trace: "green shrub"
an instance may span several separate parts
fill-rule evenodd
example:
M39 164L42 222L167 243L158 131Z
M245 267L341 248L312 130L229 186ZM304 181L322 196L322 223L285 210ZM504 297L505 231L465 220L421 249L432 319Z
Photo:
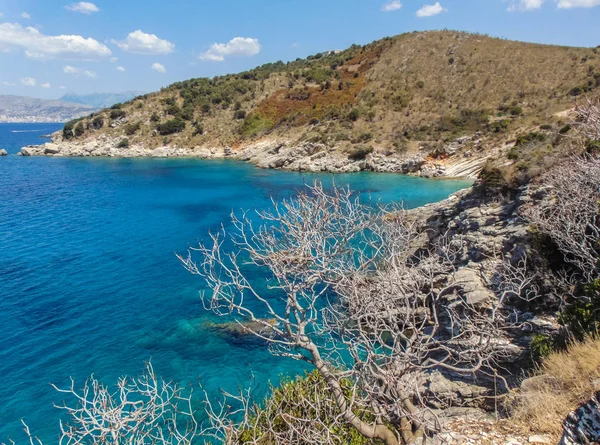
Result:
M243 110L236 110L234 114L234 119L239 120L245 119L246 115L246 112Z
M371 154L374 150L372 146L358 146L349 150L348 155L349 160L357 161L366 159L367 155Z
M156 123L160 122L160 116L155 112L154 111L150 118L150 121Z
M549 124L542 124L541 126L540 124L540 129L545 131L549 131L553 129L553 126Z
M97 116L93 118L89 125L89 128L94 130L98 130L102 128L104 125L104 120L102 116Z
M417 88L422 89L423 89L425 85L424 81L418 81L416 85L417 85Z
M347 118L347 119L353 122L357 121L359 119L360 115L360 111L357 109L353 109L348 113Z
M568 304L565 308L559 315L559 323L568 328L570 332L577 340L582 341L590 334L597 334L600 329L600 279L597 279L583 287L583 295L575 301Z
M496 133L500 133L508 129L510 124L510 120L508 119L504 119L500 120L497 120L490 123L490 130Z
M195 136L202 135L204 134L204 130L203 125L199 122L195 122L193 125L194 130L192 135Z
M112 109L110 113L110 118L114 120L118 119L123 118L126 116L126 112L124 110L118 109Z
M120 103L118 103L111 106L111 110L120 110L122 108L122 104Z
M121 139L117 145L117 148L128 148L129 146L129 140L126 138L122 139Z
M274 126L273 122L270 120L265 118L258 113L249 113L245 118L242 126L240 131L243 137L252 137L269 130Z
M564 126L559 130L559 134L563 135L568 133L572 128L570 124L568 124Z
M510 114L513 116L519 116L523 114L523 109L519 106L511 106L509 110Z
M168 135L180 132L184 130L186 126L186 122L180 117L176 117L176 118L169 120L164 123L157 125L157 129L160 135Z
M596 156L600 155L600 141L598 140L588 140L586 143L586 152L591 155Z
M75 125L81 120L79 119L73 119L75 120L68 121L63 128L63 138L67 140L71 139L75 136L74 131Z
M83 135L85 131L85 129L83 125L83 122L80 121L75 127L74 129L74 133L76 137L79 137Z
M125 126L124 129L126 135L130 136L136 133L141 127L141 123L142 122L138 121L135 123L130 123Z
M532 132L525 135L518 136L514 147L518 147L532 143L540 142L544 142L547 137L544 133Z

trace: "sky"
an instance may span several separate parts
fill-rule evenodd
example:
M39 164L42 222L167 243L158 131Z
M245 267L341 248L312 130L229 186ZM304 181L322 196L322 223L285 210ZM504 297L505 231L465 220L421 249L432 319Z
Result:
M417 30L448 29L474 32L516 40L573 46L600 46L600 0L418 0L131 0L96 0L81 2L66 0L0 0L0 93L46 98L57 98L68 92L81 93L135 91L150 92L180 80L240 72L268 62L293 60L323 51L346 48L352 44L365 44L380 38Z

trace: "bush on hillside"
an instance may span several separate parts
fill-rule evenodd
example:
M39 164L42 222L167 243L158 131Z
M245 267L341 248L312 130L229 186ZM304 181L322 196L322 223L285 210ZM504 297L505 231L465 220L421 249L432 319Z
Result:
M122 139L121 139L117 145L117 148L128 148L129 146L129 140L126 138Z
M348 151L348 157L350 160L357 161L366 159L367 155L371 154L374 150L372 146L356 146L358 147L354 147Z
M157 129L160 135L168 135L180 132L184 130L186 126L186 122L180 117L176 117L176 118L169 120L164 123L157 125Z
M74 129L74 133L76 137L80 137L81 136L85 133L85 129L83 124L84 123L80 121L75 127Z
M134 123L130 123L125 126L124 129L126 135L130 136L136 133L141 127L141 123L142 122L138 121Z
M114 120L120 119L125 117L126 116L126 112L124 110L118 109L112 109L110 113L110 118Z

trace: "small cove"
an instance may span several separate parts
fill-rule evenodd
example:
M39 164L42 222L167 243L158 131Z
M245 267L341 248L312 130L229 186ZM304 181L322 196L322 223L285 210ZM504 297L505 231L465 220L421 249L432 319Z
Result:
M452 193L470 185L470 180L428 180L391 174L362 173L335 175L262 170L241 162L182 159L109 159L23 158L14 156L21 146L44 142L40 137L61 127L55 124L0 124L0 148L6 148L11 155L0 160L0 377L3 382L0 393L4 408L0 413L0 442L8 436L21 439L20 418L25 418L34 432L50 445L58 432L58 412L51 405L62 401L48 384L64 385L72 375L80 383L91 373L109 384L124 374L138 374L148 359L163 378L193 385L199 378L209 390L216 391L220 386L231 390L250 383L251 372L264 391L268 384L295 371L296 363L270 356L260 343L218 334L209 324L215 318L204 312L198 296L199 281L185 272L174 256L194 245L222 223L227 223L231 210L268 208L271 199L281 200L317 178L328 184L349 185L363 196L382 202L402 201L407 209L444 199Z

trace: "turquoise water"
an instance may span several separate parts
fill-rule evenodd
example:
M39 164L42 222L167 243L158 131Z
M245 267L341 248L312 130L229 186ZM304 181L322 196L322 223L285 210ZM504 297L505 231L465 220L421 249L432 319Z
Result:
M22 145L41 143L40 135L60 128L51 124L0 124L0 148L6 148L12 156L0 158L0 382L0 443L8 436L22 439L19 418L25 418L34 432L49 445L56 442L58 412L51 405L63 400L48 384L64 385L70 375L80 382L92 372L104 382L113 382L121 375L138 373L150 358L159 375L186 384L201 380L210 391L249 384L251 371L264 390L266 382L294 372L296 363L269 356L261 343L247 339L223 337L204 324L213 317L203 311L197 293L200 282L181 268L174 254L184 252L227 219L231 209L266 208L271 198L282 199L318 176L307 174L261 170L243 163L230 161L31 158L13 156ZM431 181L388 174L336 175L336 184L349 184L364 195L384 201L402 200L408 208L439 200L470 184L464 181ZM331 182L332 175L322 175L320 179Z

